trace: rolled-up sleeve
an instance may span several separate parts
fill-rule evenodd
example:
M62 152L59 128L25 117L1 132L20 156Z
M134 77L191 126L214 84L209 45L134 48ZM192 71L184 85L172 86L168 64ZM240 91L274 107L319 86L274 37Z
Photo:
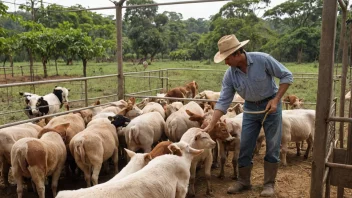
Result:
M292 84L293 82L293 77L292 72L289 71L285 66L271 56L269 54L266 58L265 66L268 73L280 79L279 85L280 84Z
M227 112L227 110L233 100L235 93L236 92L233 86L231 79L231 69L229 68L226 72L223 79L222 84L222 88L220 93L220 97L217 103L216 104L214 109L215 109L222 111L225 115Z

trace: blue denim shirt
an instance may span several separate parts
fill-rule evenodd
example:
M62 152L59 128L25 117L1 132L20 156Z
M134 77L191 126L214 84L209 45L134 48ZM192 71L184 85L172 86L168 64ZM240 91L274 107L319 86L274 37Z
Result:
M265 53L259 52L245 52L247 59L247 73L242 72L241 70L236 67L229 67L225 73L222 83L222 88L220 93L220 97L214 108L220 110L226 114L228 108L232 101L236 90L240 96L246 100L251 101L259 101L271 96L278 91L278 87L274 81L274 77L280 78L280 84L293 84L293 77L291 72L283 65L275 59L270 55Z

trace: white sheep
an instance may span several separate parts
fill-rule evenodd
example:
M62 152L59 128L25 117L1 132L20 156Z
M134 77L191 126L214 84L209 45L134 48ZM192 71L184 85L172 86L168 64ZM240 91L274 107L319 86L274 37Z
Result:
M193 196L195 196L195 190L194 188L196 172L197 164L200 163L204 162L205 178L206 176L207 186L207 192L208 196L211 192L211 185L210 181L211 177L211 167L213 159L211 149L215 148L216 144L216 142L212 140L209 134L205 132L201 131L203 130L199 128L189 128L186 133L184 133L180 141L181 142L185 142L189 144L191 148L200 149L204 149L204 152L200 155L195 157L192 161L191 167L190 170L191 175L189 188L188 193Z
M163 118L160 113L156 112L148 112L150 113L143 114L139 116L132 120L127 126L118 131L119 136L124 136L129 150L136 151L139 149L143 149L144 152L151 152L152 144L158 142L164 133L165 126L165 122Z
M176 142L180 140L182 136L189 128L196 127L200 127L199 123L195 121L190 121L189 118L190 117L186 112L187 109L197 115L204 116L204 112L202 108L196 103L192 101L187 104L181 107L177 112L173 113L167 118L166 123L165 133L166 135L171 141Z
M163 155L156 158L149 162L144 168L137 172L117 181L111 182L110 184L97 186L93 190L87 191L83 189L74 191L60 191L56 198L70 198L72 197L79 198L83 197L88 198L124 198L128 197L141 198L149 197L168 198L172 197L179 198L184 198L186 195L190 176L189 167L190 169L192 159L203 152L203 150L194 149L184 142L177 142L179 143L174 143L169 146L169 150L180 152L182 156L170 155ZM84 191L84 193L80 192Z

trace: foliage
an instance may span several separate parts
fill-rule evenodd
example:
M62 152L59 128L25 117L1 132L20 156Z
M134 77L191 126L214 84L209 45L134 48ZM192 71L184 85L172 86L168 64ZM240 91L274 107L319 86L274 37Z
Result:
M234 0L227 3L214 15L209 19L195 18L183 19L182 14L170 11L158 12L158 6L128 8L124 14L122 31L123 55L124 59L141 61L147 59L153 61L155 57L162 58L169 57L176 60L210 60L218 50L217 42L222 36L234 33L239 40L251 40L244 48L248 51L261 51L269 53L279 60L301 62L318 60L322 6L322 0L289 0L269 9L270 0ZM14 13L7 13L7 7L0 2L0 37L3 37L1 42L5 43L6 38L18 39L18 49L12 50L6 45L0 46L1 58L5 58L12 54L21 60L28 60L28 56L24 52L29 49L33 49L34 59L42 61L43 57L57 61L61 57L67 60L73 59L88 60L95 58L97 62L116 60L116 35L115 22L113 16L103 16L92 11L66 12L71 9L84 9L83 5L74 5L67 8L57 4L43 4L41 0L29 0L21 7L22 11ZM128 0L125 5L131 5L154 4L154 0ZM21 37L26 37L22 42ZM15 38L16 34L21 35Z

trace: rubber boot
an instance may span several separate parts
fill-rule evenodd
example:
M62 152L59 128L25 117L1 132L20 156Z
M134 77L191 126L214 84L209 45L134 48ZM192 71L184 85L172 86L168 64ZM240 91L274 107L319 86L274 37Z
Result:
M279 164L280 163L270 163L266 161L264 161L264 186L263 190L260 195L260 196L265 197L270 197L274 196L275 192L274 189L275 183L275 179L277 175Z
M228 188L227 193L230 194L236 194L242 192L242 191L251 189L251 179L250 181L251 176L251 172L253 165L249 165L251 166L243 167L239 168L238 172L239 174L238 181L236 181L234 185Z

